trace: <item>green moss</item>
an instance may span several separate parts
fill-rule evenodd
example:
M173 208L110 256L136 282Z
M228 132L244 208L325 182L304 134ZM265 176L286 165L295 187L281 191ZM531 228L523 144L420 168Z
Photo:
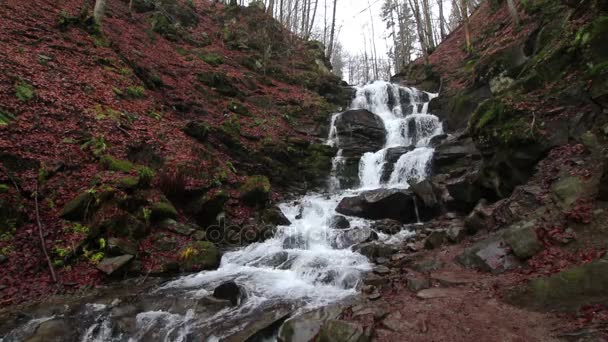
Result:
M112 171L123 172L130 172L135 169L135 165L128 161L118 159L113 157L109 155L106 155L101 158L101 162L102 166L108 170Z
M10 187L8 185L4 184L0 184L0 193L7 193L10 189Z
M191 272L192 271L216 269L219 265L220 259L220 254L218 249L213 243L206 241L197 241L189 244L179 251L180 266L182 270Z
M236 136L240 136L241 132L241 129L240 124L238 120L234 118L232 118L232 119L224 121L221 126L222 131L229 135L234 137Z
M139 184L140 180L138 177L130 176L122 178L118 181L118 182L117 186L122 189L127 190L132 190L137 188Z
M8 125L11 122L16 119L15 116L8 112L4 111L0 109L0 126L4 126Z
M173 219L177 218L178 213L174 206L169 202L167 200L163 200L163 201L155 203L150 209L150 216L152 220L160 221L168 218Z
M150 186L152 182L156 175L155 171L147 167L143 166L137 169L137 171L139 179L139 185L145 187L146 187Z
M23 102L26 102L34 98L35 94L35 90L34 87L27 82L23 80L22 80L18 82L17 82L14 87L15 93L18 99Z
M214 66L218 66L224 63L222 56L218 54L209 52L195 52L194 54L201 60L208 64Z
M86 219L89 215L93 208L96 203L96 200L93 192L89 191L85 191L77 196L66 204L62 209L60 215L63 218L70 220L81 220Z
M241 194L241 199L246 203L250 205L262 205L268 200L271 188L270 182L266 176L256 175L248 178L239 190Z
M129 86L124 90L125 95L131 98L142 98L146 96L145 88L141 86Z
M206 142L211 129L208 124L202 122L196 121L191 121L184 127L183 131L188 135L196 139L201 142Z

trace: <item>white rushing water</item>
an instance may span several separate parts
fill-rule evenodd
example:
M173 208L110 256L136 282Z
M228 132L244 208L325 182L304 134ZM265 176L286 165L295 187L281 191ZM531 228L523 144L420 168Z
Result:
M409 88L385 82L378 81L357 89L356 97L352 103L351 109L365 109L379 116L383 122L387 133L386 143L382 150L364 154L360 160L359 173L360 186L365 189L373 189L385 186L396 187L408 187L408 182L423 180L427 175L434 150L429 147L430 140L435 136L443 134L442 124L436 116L427 113L428 109L428 102L438 95L422 92L413 88ZM382 171L386 166L387 150L391 148L413 146L412 151L401 156L395 165L388 184L382 184ZM329 138L337 139L338 135L334 126L335 116L332 120L332 131Z
M332 176L328 181L329 192L308 194L297 201L281 204L280 208L292 224L280 227L273 238L225 253L218 269L185 276L166 283L154 292L158 294L196 301L209 296L217 286L227 281L235 281L246 294L239 305L222 310L210 317L200 318L193 309L177 312L152 310L137 313L134 320L136 334L130 337L116 332L112 311L102 306L93 307L88 314L94 322L83 332L82 341L147 341L152 336L162 341L188 341L191 331L205 331L208 340L216 340L242 328L243 322L255 320L260 313L274 310L277 305L286 303L295 307L315 307L342 300L356 293L363 274L372 268L367 258L353 250L353 246L368 239L370 235L370 221L348 217L351 229L332 229L329 224L336 213L335 209L342 198L355 195L361 191L385 186L407 187L408 181L426 178L434 150L427 145L433 136L443 133L439 120L426 112L429 100L435 95L383 82L376 82L358 88L351 109L366 109L378 115L384 123L387 130L386 146L381 150L363 155L359 166L360 189L353 190L341 189L336 174L343 159L341 150L334 159ZM414 146L411 151L402 155L395 164L393 172L387 184L381 184L388 148ZM390 243L397 243L412 235L410 231L405 230L393 236L378 235ZM332 117L328 144L338 146L338 134L335 125L337 114Z

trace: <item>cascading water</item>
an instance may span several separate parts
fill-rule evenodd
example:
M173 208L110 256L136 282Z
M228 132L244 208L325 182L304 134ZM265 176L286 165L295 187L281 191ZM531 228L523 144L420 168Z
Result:
M369 110L381 118L386 128L386 143L383 149L363 155L359 166L360 190L341 190L336 175L343 159L341 150L335 158L328 192L323 194L309 194L297 201L280 205L281 210L292 223L287 226L280 226L274 238L225 253L219 269L185 276L164 284L150 294L151 298L173 299L177 303L161 309L149 309L150 305L141 305L127 325L121 315L126 309L115 303L87 304L77 314L85 326L79 327L78 332L82 341L162 341L218 340L238 333L250 322L255 322L268 312L280 312L287 306L289 312L299 309L315 307L342 300L356 293L363 273L372 269L366 257L350 248L370 237L369 221L357 218L348 218L352 229L332 229L329 224L336 213L335 209L341 199L371 188L388 187L407 187L407 181L426 178L433 151L428 145L431 137L442 133L441 125L436 117L426 113L428 102L435 95L383 82L376 82L359 88L351 108ZM216 287L228 281L235 281L244 293L239 304L205 315L199 309L198 304L209 298ZM388 148L411 146L411 151L400 156L388 181L381 185ZM16 341L35 326L49 317L33 321L1 338L0 342ZM328 144L339 146L336 118L341 114L337 114L332 118ZM386 241L393 242L413 234L403 230Z
M362 87L357 90L356 97L352 104L351 109L365 109L379 116L383 122L387 133L387 137L385 147L379 151L365 153L360 160L359 177L361 188L372 189L384 186L397 187L408 187L408 182L422 180L427 176L429 166L433 153L433 149L429 147L431 138L444 133L442 125L437 117L427 113L429 101L438 95L421 92L415 89L378 81ZM382 172L386 165L387 150L391 148L412 146L413 150L401 156L395 164L394 169L387 184L382 184ZM332 135L337 136L336 130L332 126ZM331 123L336 123L334 118Z

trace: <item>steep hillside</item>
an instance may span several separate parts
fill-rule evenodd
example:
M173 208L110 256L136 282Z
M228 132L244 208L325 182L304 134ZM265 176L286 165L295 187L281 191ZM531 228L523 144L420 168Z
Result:
M330 113L346 103L350 94L328 70L322 45L294 37L257 8L229 8L206 1L136 0L131 14L128 1L111 1L101 28L94 25L82 1L8 1L0 3L0 132L0 304L5 305L96 284L107 278L97 267L103 259L113 261L101 268L114 276L149 274L216 267L219 261L216 248L264 238L283 217L271 204L283 193L300 192L320 185L329 171L334 150L318 143L325 136ZM38 221L42 237L59 281L54 285L41 246ZM203 229L216 223L230 227L211 239ZM111 256L136 255L130 266L114 270L125 262Z

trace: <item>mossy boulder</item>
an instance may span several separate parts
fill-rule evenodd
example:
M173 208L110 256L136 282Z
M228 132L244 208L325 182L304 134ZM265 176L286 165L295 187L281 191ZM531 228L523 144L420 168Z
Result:
M65 219L76 221L80 221L84 220L91 215L93 211L97 204L95 196L93 192L87 191L80 194L68 202L62 209L60 213L60 216Z
M121 211L109 211L112 213L107 217L100 217L100 222L94 223L94 228L100 232L105 231L114 236L134 239L137 240L144 238L148 234L148 230L145 224L129 213ZM98 215L99 216L106 216L104 215Z
M336 153L335 148L324 144L312 144L307 147L304 157L298 165L297 172L301 175L297 178L303 179L314 187L322 186L325 185L326 180L331 171L332 165L332 160Z
M203 270L211 270L219 267L220 261L220 253L217 247L213 243L206 241L196 241L198 242L193 242L187 245L179 251L180 269L187 272L191 272Z
M253 206L264 206L268 200L270 194L271 186L270 182L266 176L256 175L248 178L244 183L239 190L241 199L247 204Z
M150 208L151 214L151 219L155 221L160 221L164 219L174 219L178 217L178 213L175 207L166 199L162 199L162 200L158 202L153 204Z
M238 88L234 84L234 80L230 79L225 73L221 72L207 71L209 72L201 72L196 75L197 80L207 86L210 87L216 91L221 95L233 97L242 96L242 94Z
M585 198L594 198L598 189L594 176L590 179L583 179L575 175L571 175L567 172L563 172L558 180L553 184L551 189L558 204L566 210L570 209L577 201L578 199Z
M605 257L592 263L571 268L567 270L545 278L539 278L531 280L530 283L518 291L514 291L510 296L510 301L520 305L537 309L571 310L575 310L587 305L595 304L608 303L608 258Z
M535 228L536 220L517 224L511 227L504 233L503 237L506 242L512 249L514 254L521 259L529 259L544 249L544 246L538 237L536 231L536 226Z
M100 162L104 168L111 171L122 172L130 172L135 169L135 165L130 162L126 160L122 160L109 155L106 155L101 158Z
M139 182L140 184L140 180L138 177L132 176L128 176L119 179L116 184L117 188L127 191L132 191L138 188Z

